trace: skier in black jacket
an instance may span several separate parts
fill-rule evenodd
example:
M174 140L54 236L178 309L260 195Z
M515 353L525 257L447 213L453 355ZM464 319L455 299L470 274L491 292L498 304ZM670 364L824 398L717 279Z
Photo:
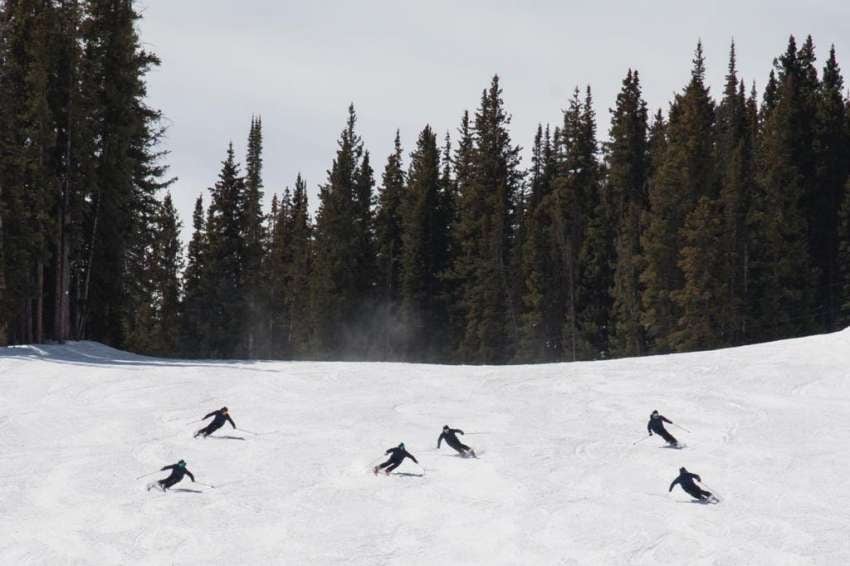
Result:
M205 438L223 426L226 421L229 421L234 430L237 428L234 422L229 415L227 406L220 409L212 412L203 417L203 420L214 416L213 421L205 427L197 431L194 435L194 437L201 435Z
M660 436L667 442L674 447L678 445L677 439L670 434L664 427L663 422L673 424L673 422L663 416L655 409L651 414L650 419L647 424L647 429L651 437L654 432Z
M194 484L195 480L193 475L186 467L185 461L181 459L177 464L161 467L161 471L171 470L170 475L166 478L158 481L154 484L150 484L147 489L149 489L155 485L157 485L164 491L182 480L184 475L188 475Z
M444 425L442 432L438 439L437 449L439 449L442 441L445 440L448 445L457 451L460 455L465 457L469 456L476 457L474 450L460 441L456 435L459 434L464 435L463 431L459 429L451 429L448 425Z
M679 471L679 475L670 485L668 492L672 491L673 487L677 484L681 486L683 490L693 497L701 501L706 502L710 501L714 497L712 493L704 490L699 487L694 483L694 479L701 482L702 481L699 475L688 472L683 466Z
M386 462L374 467L373 472L376 475L380 469L386 468L385 473L388 474L402 463L405 458L409 458L418 464L418 462L414 456L406 451L403 443L401 443L396 447L386 450L385 454L390 454L390 458Z

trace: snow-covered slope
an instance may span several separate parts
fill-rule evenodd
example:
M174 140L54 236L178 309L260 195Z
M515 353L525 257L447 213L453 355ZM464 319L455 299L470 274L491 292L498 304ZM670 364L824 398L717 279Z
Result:
M775 564L850 564L850 481L850 330L833 334L722 351L589 363L502 367L460 367L367 363L208 362L159 360L131 355L91 343L0 349L0 564ZM403 441L425 468L424 476L374 477L369 470L386 449ZM178 486L203 492L145 492L145 483L166 474L134 479L183 458L204 488L185 480ZM223 428L219 434L247 439L192 439L193 421L226 403L237 425L260 435ZM695 472L724 498L719 505L696 505L682 490L666 491L681 465ZM669 429L688 445L683 451L663 448L657 436L643 441L648 414L655 409L693 432ZM482 453L479 460L459 458L448 448L434 449L443 423L466 430L465 440ZM398 471L420 471L409 460Z

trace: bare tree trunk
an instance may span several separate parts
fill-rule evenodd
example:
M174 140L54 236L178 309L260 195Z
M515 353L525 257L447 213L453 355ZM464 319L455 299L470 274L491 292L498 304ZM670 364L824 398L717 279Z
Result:
M38 260L36 267L36 291L37 295L36 300L35 325L34 341L37 343L43 343L44 339L43 329L44 291L44 261Z
M69 291L69 272L68 263L69 253L67 212L69 207L70 189L72 110L73 97L72 90L69 84L67 114L64 173L60 191L57 253L56 262L56 275L54 321L54 339L61 344L69 337L68 321L69 317L68 297ZM73 82L73 73L69 73L69 83ZM64 0L61 7L65 8Z
M99 219L100 206L102 198L102 191L99 189L95 209L95 214L92 226L91 236L89 246L89 255L86 267L86 273L83 287L81 300L78 306L78 322L76 335L78 339L82 339L88 315L88 301L93 261L96 239L97 230Z
M8 337L7 332L8 322L5 317L6 313L4 301L6 287L5 280L5 267L4 244L2 214L0 214L0 346L6 346L8 343ZM0 185L0 204L2 201L2 185Z

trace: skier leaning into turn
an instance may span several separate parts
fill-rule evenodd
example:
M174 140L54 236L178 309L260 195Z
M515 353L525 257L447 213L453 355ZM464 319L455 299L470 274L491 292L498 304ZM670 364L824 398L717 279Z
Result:
M194 484L195 480L193 475L186 467L185 461L181 459L176 464L162 467L161 471L171 470L170 475L166 478L159 480L154 484L149 485L148 490L154 485L158 485L161 490L165 491L182 480L184 475L188 475Z
M651 437L654 432L660 436L668 443L673 446L677 446L678 442L676 438L671 435L664 427L663 423L666 422L670 424L674 423L662 415L655 409L651 414L650 419L647 424L647 429Z
M668 492L672 491L673 487L677 484L681 486L683 490L693 497L704 502L709 502L714 497L712 493L704 490L697 486L693 480L702 481L699 475L688 472L684 467L681 467L679 471L679 475L670 485Z
M194 437L201 435L205 438L223 426L226 421L229 421L234 430L237 428L234 422L229 415L227 407L222 407L221 409L211 412L202 418L202 421L210 417L214 417L213 421L211 422L205 427L195 432Z
M414 456L406 451L403 443L401 443L396 447L388 449L385 453L390 455L390 458L385 462L373 468L373 473L377 474L379 470L386 468L385 472L387 475L401 464L405 458L409 458L418 464L418 462Z
M460 441L456 435L459 434L464 435L463 431L459 429L451 429L448 425L444 425L442 432L438 439L437 449L439 449L442 441L445 440L448 445L457 451L460 455L465 457L471 455L472 457L476 457L474 450Z

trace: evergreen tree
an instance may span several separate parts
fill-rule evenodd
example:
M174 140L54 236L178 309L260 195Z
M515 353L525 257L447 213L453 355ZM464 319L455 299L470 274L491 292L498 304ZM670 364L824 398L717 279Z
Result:
M763 113L757 165L757 185L748 218L751 236L751 257L748 278L749 340L767 340L798 335L813 327L812 283L815 273L809 260L805 200L806 183L805 164L810 148L803 147L802 142L811 124L804 127L802 123L807 121L804 100L806 73L797 52L795 41L791 36L786 52L776 63L777 83L775 92L770 92L769 109ZM804 60L806 66L811 63L808 54Z
M398 339L403 332L400 317L402 256L402 207L405 197L405 177L402 165L402 150L399 132L397 130L394 143L394 151L388 156L382 179L382 186L378 196L378 203L375 218L375 244L377 263L377 285L380 310L388 328L383 332L381 348L381 359L398 358L402 346Z
M483 92L480 106L475 115L473 134L474 149L469 162L457 161L456 170L459 193L458 218L455 236L460 248L454 261L453 274L459 279L465 322L459 353L462 360L479 363L498 363L511 359L516 341L518 322L509 277L516 224L516 207L522 176L518 167L520 147L512 146L508 129L511 117L505 112L498 77L494 76L489 89ZM460 151L467 151L462 137Z
M85 232L90 235L87 242L81 298L79 327L89 337L119 346L123 345L126 329L135 325L128 317L134 316L134 307L149 300L136 282L146 268L144 250L150 247L148 236L152 230L156 205L154 194L170 182L162 179L166 168L158 163L163 154L155 149L164 132L158 125L160 114L146 105L144 75L160 62L157 57L141 48L135 27L138 16L130 0L89 0L82 30L85 45L81 88L95 98L96 110L92 116L96 161L90 197L91 204L85 218Z
M312 289L315 326L313 337L315 350L319 355L329 357L364 357L367 353L369 332L363 320L367 315L371 300L374 271L371 212L372 187L371 170L359 136L355 133L356 115L352 104L349 108L348 122L339 139L337 154L328 173L328 182L320 188L320 202L316 222L316 248L322 251L315 256Z
M817 286L816 304L823 306L822 325L824 330L833 331L840 327L838 323L841 308L838 251L839 241L839 215L850 166L850 133L848 129L848 113L843 91L845 84L832 46L823 71L823 78L818 92L814 147L816 166L814 190L809 220L811 228L810 247L814 263L820 274Z
M150 253L149 270L150 300L140 306L141 318L140 323L128 337L128 342L134 350L161 356L174 356L178 350L180 294L180 273L183 267L182 245L179 239L180 225L170 194L166 194L157 212L155 239Z
M240 268L243 278L242 284L245 302L242 326L245 332L245 341L243 348L249 358L255 358L261 352L267 352L265 315L267 311L263 302L264 295L262 272L267 235L264 228L264 217L262 209L263 190L262 169L262 123L259 117L252 117L247 146L246 167L244 182L244 193L239 200L242 227L243 253L242 258L243 264Z
M193 216L193 234L187 250L186 266L183 275L183 299L180 305L180 335L178 341L178 349L183 355L204 356L210 355L207 343L210 328L208 315L210 302L209 287L211 282L206 272L208 267L207 260L209 254L202 196L199 195L196 201Z
M683 288L674 292L674 299L681 310L681 316L671 341L678 350L686 351L701 348L726 346L737 342L740 328L743 297L741 282L744 264L741 260L746 239L744 222L752 175L749 136L747 131L746 102L742 84L737 76L734 42L730 49L730 57L723 98L717 110L715 167L716 192L700 197L696 207L686 219L682 234L683 245L679 265L684 277Z
M674 342L673 336L680 324L681 306L689 297L675 294L685 286L684 276L679 265L680 253L683 247L682 230L687 217L702 197L714 198L713 143L714 106L704 82L705 69L702 46L698 44L689 83L681 94L677 94L670 108L668 123L665 128L665 148L655 171L649 193L649 209L646 215L646 229L642 236L643 262L641 281L644 287L642 319L655 351L662 352L674 349L681 340L678 336Z
M3 158L0 162L0 184L3 188L0 197L0 212L5 218L3 234L3 254L6 272L0 319L7 321L11 343L43 342L45 267L49 260L49 236L55 228L50 213L52 202L51 197L56 179L50 167L49 158L56 142L48 97L50 84L49 35L53 10L36 0L5 1L0 12L2 44L0 80L0 120L0 147Z
M472 199L464 195L472 195L472 187L475 176L474 163L476 149L474 143L472 127L468 111L464 111L458 131L459 141L452 160L443 157L445 186L453 186L454 204L450 233L451 263L443 278L449 295L449 341L453 348L450 358L453 362L463 361L466 353L463 345L469 308L465 300L468 285L474 274L472 259L475 247L469 240L475 236L474 223L462 221L462 209L469 206L468 216L476 213L472 206ZM453 167L455 179L450 179L444 168L450 163Z
M850 180L847 181L839 216L838 269L839 304L840 324L846 326L850 325Z
M447 318L440 276L448 266L448 216L441 210L444 205L440 175L440 154L435 135L429 125L419 134L416 149L411 155L411 163L408 175L408 186L403 213L402 309L405 332L408 338L407 359L430 361L439 361L447 348L445 332Z
M648 152L648 118L646 104L642 97L638 72L629 70L618 95L616 107L611 112L610 141L606 147L607 178L614 216L616 261L613 286L612 327L611 347L614 355L629 356L642 355L646 350L645 338L640 319L640 219L647 206Z
M401 209L405 194L405 177L402 165L402 150L399 132L397 130L394 145L394 151L388 157L382 179L382 184L378 199L375 224L377 257L379 266L378 285L381 290L381 298L392 303L398 301L400 293L401 251Z
M591 88L587 87L580 114L574 155L579 166L574 173L574 179L583 194L581 199L583 207L584 226L578 258L579 276L577 292L578 305L577 320L582 342L587 345L582 359L597 359L609 357L609 325L612 307L611 291L614 280L613 268L615 253L613 245L614 233L612 226L612 204L610 194L604 182L605 172L598 160L598 144L596 138L596 121L592 103Z
M522 283L520 300L521 308L519 334L516 361L524 363L556 360L559 348L555 347L559 333L559 318L551 307L553 288L551 273L551 232L548 214L543 204L551 192L555 162L549 126L544 130L542 125L538 125L532 149L532 165L529 173L529 190L522 218L521 259L518 272Z
M287 186L279 200L276 194L273 198L271 212L272 221L271 234L271 242L268 260L263 266L268 272L266 277L268 284L268 301L270 323L268 332L272 357L282 359L289 358L289 303L287 278L292 262L290 251L292 200L292 194Z
M287 240L290 251L286 254L292 260L287 273L288 290L287 295L287 304L289 328L287 332L288 342L288 351L291 357L303 360L309 353L312 327L311 322L310 295L310 276L314 262L314 255L312 241L312 233L313 229L310 218L306 183L299 173L296 179L288 222L289 237Z
M232 142L228 148L218 180L210 190L211 200L206 224L207 250L207 267L205 274L209 281L210 301L207 305L210 324L208 335L211 356L228 358L242 355L245 351L241 349L245 303L243 284L243 272L245 243L243 237L243 224L241 204L245 189L233 148Z

